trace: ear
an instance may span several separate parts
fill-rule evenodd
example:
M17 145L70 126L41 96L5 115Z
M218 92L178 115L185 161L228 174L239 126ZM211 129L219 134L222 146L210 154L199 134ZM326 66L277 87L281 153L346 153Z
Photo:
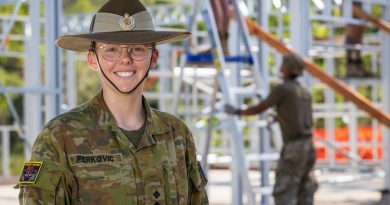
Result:
M87 55L87 61L90 68L94 71L99 71L99 64L97 62L96 56L94 52L95 51L89 51Z
M155 68L157 64L159 56L159 50L155 48L153 53L152 54L152 63L151 68Z

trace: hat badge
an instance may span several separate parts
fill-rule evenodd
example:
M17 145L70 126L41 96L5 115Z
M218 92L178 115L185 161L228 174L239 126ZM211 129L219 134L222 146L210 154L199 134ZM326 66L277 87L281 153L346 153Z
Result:
M135 26L135 21L134 17L128 15L130 14L126 13L125 12L124 17L121 18L119 23L121 28L123 29L121 30L128 31L132 30Z

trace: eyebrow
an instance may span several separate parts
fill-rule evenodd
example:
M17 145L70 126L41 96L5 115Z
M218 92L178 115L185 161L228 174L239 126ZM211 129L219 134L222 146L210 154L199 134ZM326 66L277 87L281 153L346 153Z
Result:
M153 44L126 44L128 45L124 44L107 44L103 43L99 45L96 46L99 47L110 45L117 45L121 47L129 47L137 45L142 45L148 47L153 47Z

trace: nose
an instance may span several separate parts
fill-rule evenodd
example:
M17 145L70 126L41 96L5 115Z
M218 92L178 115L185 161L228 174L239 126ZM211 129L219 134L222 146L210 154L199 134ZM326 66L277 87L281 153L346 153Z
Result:
M121 56L120 58L123 63L133 63L133 59L131 57L131 53L130 55L129 48L127 47L122 47L122 51Z

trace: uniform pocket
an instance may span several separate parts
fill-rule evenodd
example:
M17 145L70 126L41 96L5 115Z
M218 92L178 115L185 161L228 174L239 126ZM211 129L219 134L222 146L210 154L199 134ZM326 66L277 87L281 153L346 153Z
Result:
M163 164L163 170L162 168L163 174L163 180L167 204L178 204L180 199L179 198L178 189L177 184L175 167L171 165L170 164L168 161L164 161Z
M130 164L127 165L116 163L111 164L82 164L71 167L79 185L79 191L78 195L79 201L82 204L121 204L121 200L137 203L136 192L136 186L134 173Z
M289 142L284 145L281 156L280 160L284 161L285 163L289 163L293 164L298 163L302 160L302 153L304 153L304 152L301 141L300 140L296 140L296 141Z

